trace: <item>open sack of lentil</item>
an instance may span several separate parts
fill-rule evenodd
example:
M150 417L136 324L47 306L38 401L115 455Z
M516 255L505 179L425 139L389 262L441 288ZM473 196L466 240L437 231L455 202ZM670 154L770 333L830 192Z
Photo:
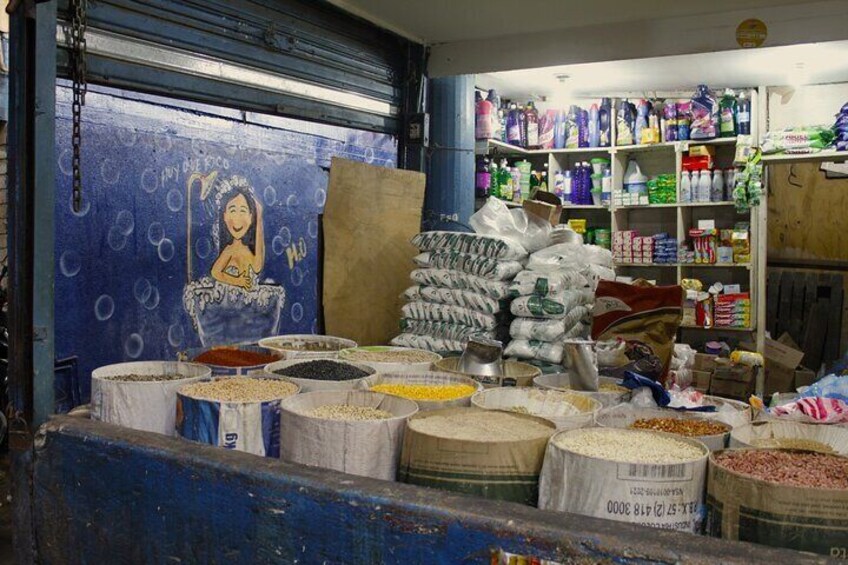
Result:
M269 373L286 378L300 386L302 392L310 392L318 390L351 390L357 387L358 383L366 377L375 373L375 369L368 365L340 360L328 359L293 359L269 364L264 370Z
M482 385L471 378L459 375L445 373L429 372L417 374L402 374L380 373L363 380L359 386L364 390L396 396L415 401L421 411L434 410L444 408L466 406L470 405L472 395L482 389Z
M468 339L475 337L508 341L511 321L509 283L523 267L528 257L528 249L536 249L536 245L546 245L550 236L550 226L521 210L511 211L498 208L503 203L493 203L473 216L471 222L477 233L434 231L419 233L411 241L421 252L414 260L418 268L411 273L412 286L402 294L407 303L402 310L401 333L391 341L392 345L441 352L462 351Z
M658 528L696 533L701 531L708 450L702 442L659 432L627 429L587 428L556 433L550 440L540 478L539 493L539 508L584 515Z
M189 350L180 354L179 358L208 366L211 370L213 376L240 376L262 371L266 365L285 358L283 353L254 344L238 344L240 345L216 346Z
M398 472L398 481L480 496L486 498L535 505L538 497L538 479L548 439L555 430L554 423L528 415L474 408L451 408L420 413L408 420Z
M330 469L352 474L394 481L403 438L406 420L418 411L418 405L411 400L368 391L317 391L298 395L283 401L281 419L282 432L280 456L283 460Z
M730 436L730 447L755 448L773 448L794 449L832 453L848 456L848 427L832 425L813 424L789 421L773 420L769 421L758 421L733 429Z
M92 372L91 391L91 419L97 420L138 430L154 432L171 436L175 435L176 392L184 385L209 377L212 371L204 365L169 361L145 361L115 364L98 368Z
M707 532L712 536L816 553L837 558L845 558L845 545L848 538L848 457L808 451L775 449L729 449L710 455L707 497Z
M501 410L541 417L554 423L559 431L594 426L596 416L603 407L599 401L579 393L538 389L527 387L521 388L504 387L489 389L475 393L470 400L473 406L489 410Z
M278 457L280 446L280 400L299 393L299 386L287 380L262 373L247 377L219 377L182 386L177 393L176 426L178 434L185 439L268 457Z

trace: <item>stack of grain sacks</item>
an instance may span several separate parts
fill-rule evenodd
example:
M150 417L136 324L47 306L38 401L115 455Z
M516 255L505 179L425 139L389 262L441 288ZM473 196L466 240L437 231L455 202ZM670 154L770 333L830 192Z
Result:
M481 337L506 341L509 337L509 324L512 318L509 309L509 288L511 280L523 269L528 257L528 251L516 240L499 236L445 231L430 231L417 234L411 242L422 252L414 260L418 268L411 273L413 285L405 291L403 296L407 302L402 309L401 334L392 340L393 345L442 352L461 351L470 337Z
M584 339L590 336L595 289L600 279L614 280L610 252L601 248L575 243L565 243L551 246L532 255L525 270L517 275L510 288L510 294L514 299L511 304L511 312L517 317L511 324L510 330L511 340L505 351L506 356L555 364L563 363L564 342L569 339Z

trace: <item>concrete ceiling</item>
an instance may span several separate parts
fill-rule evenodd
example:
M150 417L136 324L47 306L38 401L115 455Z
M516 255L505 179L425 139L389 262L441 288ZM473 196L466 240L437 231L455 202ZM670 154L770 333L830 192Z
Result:
M482 88L496 88L501 95L508 98L546 98L550 99L610 96L634 97L639 96L662 96L666 93L689 92L698 84L704 83L716 87L744 87L833 83L848 82L848 41L834 42L675 56L560 66L491 73L477 74L476 84Z
M758 18L768 26L768 36L763 46L772 47L848 39L848 0L712 0L705 2L670 0L597 0L591 1L559 0L347 0L327 0L343 9L411 39L431 46L429 73L434 77L458 74L469 74L606 61L716 52L738 49L736 27L748 18Z
M807 3L818 0L712 0L705 2L670 0L657 0L642 2L630 0L597 0L591 1L557 0L446 0L328 0L333 4L407 37L429 44L436 44L479 39L486 39L615 23L634 22L654 18L668 18L703 15L757 8Z

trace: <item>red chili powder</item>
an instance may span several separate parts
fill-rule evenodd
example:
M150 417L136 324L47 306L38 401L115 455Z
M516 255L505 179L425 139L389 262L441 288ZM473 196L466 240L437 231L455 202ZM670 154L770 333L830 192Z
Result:
M257 352L241 350L233 348L213 348L195 357L192 361L204 364L231 367L242 367L268 364L280 360L279 356Z

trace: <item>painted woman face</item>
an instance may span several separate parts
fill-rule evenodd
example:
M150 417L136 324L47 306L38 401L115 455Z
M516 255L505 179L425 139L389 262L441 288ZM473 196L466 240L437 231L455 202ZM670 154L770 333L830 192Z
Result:
M224 214L224 222L227 228L234 240L240 240L245 235L252 224L253 218L245 196L240 193L226 203Z

